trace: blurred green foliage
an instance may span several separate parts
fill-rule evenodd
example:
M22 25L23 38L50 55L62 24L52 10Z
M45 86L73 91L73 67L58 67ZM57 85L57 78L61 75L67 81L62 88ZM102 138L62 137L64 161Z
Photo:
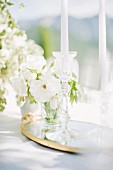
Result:
M39 43L42 47L44 50L44 55L47 59L50 55L51 56L52 53L51 53L54 48L54 42L53 44L54 40L54 37L52 33L52 30L47 27L42 26L44 25L41 26L40 24L39 31Z
M90 18L78 19L71 17L69 17L69 41L70 51L77 51L79 56L79 61L85 60L84 59L86 55L88 58L88 55L92 53L94 55L90 56L90 57L95 56L95 58L98 58L98 16L97 16ZM25 29L28 36L28 38L35 40L37 44L41 45L44 49L45 53L45 58L47 58L51 56L52 55L52 51L60 51L60 17L55 17L57 18L48 18L50 19L43 18L39 20L29 21L24 21L24 23L23 25L20 21L20 25L24 31ZM108 18L107 19L107 45L108 49L112 54L113 50L113 47L112 49L113 43L113 34L112 36L113 28L113 24L112 19Z

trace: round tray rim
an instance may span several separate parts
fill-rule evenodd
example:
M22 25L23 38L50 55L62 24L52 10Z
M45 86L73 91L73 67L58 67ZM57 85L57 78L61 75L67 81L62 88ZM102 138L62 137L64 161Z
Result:
M43 146L54 149L55 150L63 151L64 152L75 153L77 154L82 153L86 153L96 151L92 148L88 148L74 147L63 145L59 143L56 142L43 139L37 137L31 133L25 128L24 123L22 123L21 126L21 130L22 134L31 140ZM84 123L86 123L85 121Z

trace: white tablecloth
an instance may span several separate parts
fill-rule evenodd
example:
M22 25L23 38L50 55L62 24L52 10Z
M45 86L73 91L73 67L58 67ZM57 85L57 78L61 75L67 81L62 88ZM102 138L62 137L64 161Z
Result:
M20 123L20 117L13 114L12 114L6 113L8 114L1 114L0 117L0 170L45 170L49 169L54 170L113 170L113 150L109 150L87 154L71 154L53 150L42 146L31 141L21 134Z

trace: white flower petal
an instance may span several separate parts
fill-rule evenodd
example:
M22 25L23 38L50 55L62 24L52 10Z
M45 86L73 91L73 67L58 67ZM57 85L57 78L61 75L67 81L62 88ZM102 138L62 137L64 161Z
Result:
M20 69L23 71L27 69L28 68L28 64L27 63L23 63L20 65Z
M20 96L26 96L27 94L27 88L25 87L27 87L26 83L24 79L20 77L14 77L10 79L12 85L16 93Z
M56 95L58 92L59 94L60 86L60 81L56 78L53 76L48 75L45 77L45 81L50 92L52 96L52 97Z
M52 97L50 100L50 105L52 109L57 109L58 103L57 97Z
M22 74L25 80L27 80L29 82L33 80L34 79L36 79L36 74L34 73L32 73L28 70L24 71L23 70Z
M43 56L33 55L27 56L27 60L26 58L28 64L28 68L32 69L33 70L38 70L36 71L41 72L44 65L46 65L46 61Z

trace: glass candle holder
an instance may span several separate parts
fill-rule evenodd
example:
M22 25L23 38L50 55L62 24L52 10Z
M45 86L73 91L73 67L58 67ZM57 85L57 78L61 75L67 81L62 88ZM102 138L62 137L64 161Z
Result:
M64 56L60 53L62 52L53 52L53 56L55 57L55 62L54 66L55 72L59 79L60 79L61 85L61 91L59 97L60 105L59 114L61 126L61 128L56 130L57 131L51 131L47 132L46 137L51 140L56 141L61 143L61 142L65 143L69 140L72 140L76 138L75 134L71 132L72 131L68 129L68 123L70 119L69 112L69 104L70 106L69 97L69 86L68 82L71 80L73 71L73 68L76 69L73 66L74 60L76 61L77 68L78 70L78 64L76 60L74 59L76 55L77 55L77 52L71 52L66 56ZM77 70L76 71L77 73Z

